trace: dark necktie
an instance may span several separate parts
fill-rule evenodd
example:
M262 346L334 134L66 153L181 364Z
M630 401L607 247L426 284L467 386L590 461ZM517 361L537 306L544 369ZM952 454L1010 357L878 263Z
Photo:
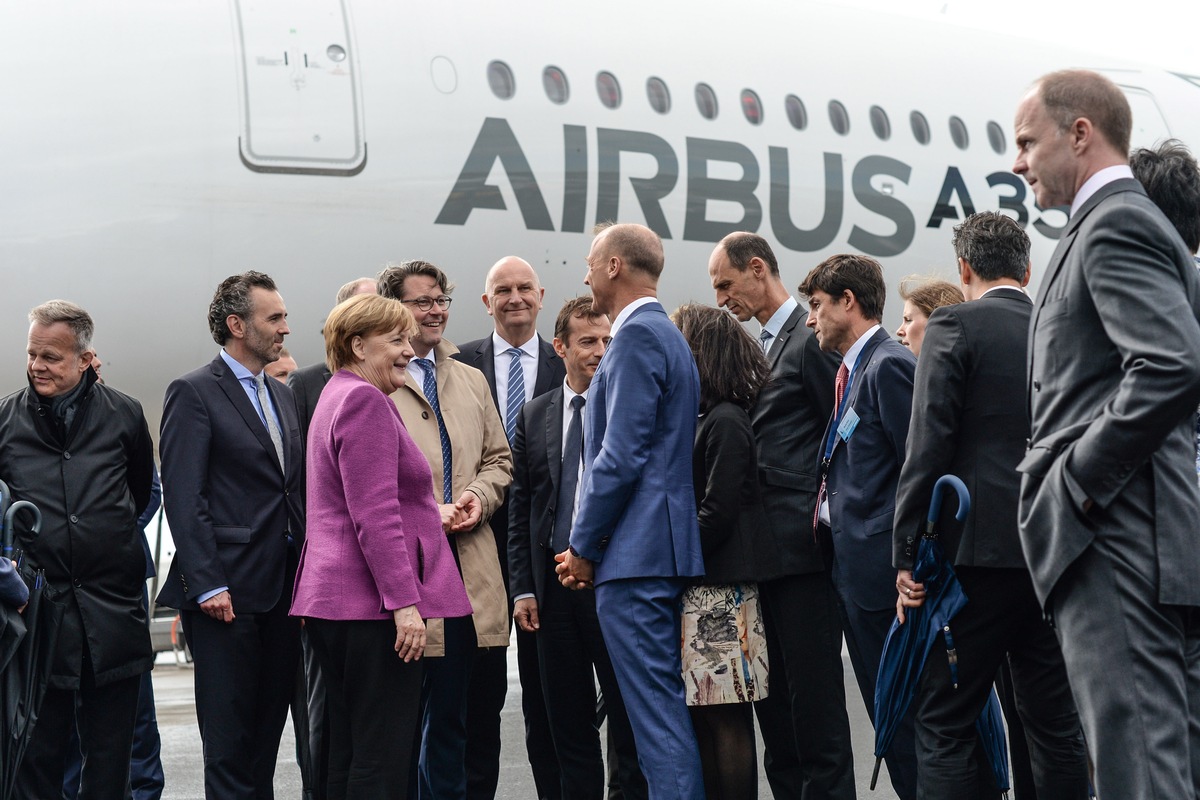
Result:
M761 346L764 354L769 354L771 343L774 337L771 332L764 328L761 331L759 337Z
M441 413L437 390L434 365L431 360L423 358L417 358L413 360L424 370L423 392L434 412L438 425L442 456L443 488L443 494L442 503L447 504L453 503L451 442Z
M560 553L568 549L573 518L575 498L582 452L582 408L586 402L583 396L577 395L571 399L572 413L564 443L552 544L553 553Z
M513 440L520 411L525 401L525 390L523 370L521 363L521 357L522 351L516 348L510 348L506 352L511 358L509 368L506 406L505 425L506 436L511 446Z
M849 370L844 361L838 369L835 379L835 403L833 421L834 430L830 430L825 458L828 459L831 453L831 445L836 435L836 427L840 418L840 409L848 381ZM826 481L827 463L822 468L822 478L817 498L816 507L814 511L813 528L815 536L819 520L820 508L826 497Z

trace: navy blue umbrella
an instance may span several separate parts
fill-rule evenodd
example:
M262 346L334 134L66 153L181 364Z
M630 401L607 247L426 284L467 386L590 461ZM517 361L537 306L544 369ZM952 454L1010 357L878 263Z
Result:
M935 530L945 488L953 488L958 498L957 520L964 520L970 508L970 498L965 484L956 476L946 475L938 478L933 490L926 526L919 544L913 570L913 580L925 586L926 600L921 606L907 611L905 624L894 621L886 640L877 678L875 697L876 762L870 788L875 789L882 757L890 748L900 723L908 712L927 658L937 641L944 643L954 685L957 689L957 656L950 625L951 618L968 602L952 567L945 557ZM990 763L1008 762L1002 731L997 741L984 739ZM998 784L1007 790L1007 769L1005 765L1003 779L997 774ZM999 756L994 758L993 749L997 745ZM994 693L988 705L996 701Z

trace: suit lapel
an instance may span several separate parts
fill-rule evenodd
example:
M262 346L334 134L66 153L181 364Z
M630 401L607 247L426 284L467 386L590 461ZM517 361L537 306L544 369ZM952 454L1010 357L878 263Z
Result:
M803 308L798 305L785 321L776 340L767 353L771 371L775 370L776 365L801 318L805 313Z
M280 468L273 443L266 427L248 397L240 382L224 362L223 358L219 354L212 366L213 375L220 387L269 456L276 467Z
M555 393L548 405L545 422L546 461L552 489L552 496L556 497L561 475L562 445L563 396L561 391Z
M874 352L882 342L890 338L886 330L881 328L869 339L856 359L856 364L850 365L855 371L851 374L849 392L843 397L842 410L849 409L853 407L864 383L864 379ZM843 441L841 436L835 435L831 459ZM837 409L835 409L835 419L837 414ZM828 437L828 427L826 434Z
M486 336L476 351L476 366L484 374L495 405L500 408L496 392L495 353L492 335Z
M551 389L554 376L552 365L558 358L551 343L545 341L538 335L540 355L538 362L538 367L533 396L537 397Z

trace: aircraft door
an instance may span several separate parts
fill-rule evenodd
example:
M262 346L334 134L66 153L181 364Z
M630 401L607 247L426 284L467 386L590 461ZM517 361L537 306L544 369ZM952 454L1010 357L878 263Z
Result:
M365 167L367 151L364 131L359 66L347 0L232 0L235 42L237 52L240 123L239 149L242 162L253 171L350 176L358 173Z
M1144 89L1119 84L1127 99L1131 109L1133 126L1131 134L1131 149L1142 147L1152 147L1171 136L1168 125L1153 95Z

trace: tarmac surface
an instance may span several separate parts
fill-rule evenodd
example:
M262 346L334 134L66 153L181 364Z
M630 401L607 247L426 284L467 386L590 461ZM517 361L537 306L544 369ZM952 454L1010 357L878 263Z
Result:
M166 785L162 800L204 800L202 749L195 714L192 671L189 665L178 663L173 653L160 653L153 675ZM537 800L524 745L524 733L514 645L509 648L509 690L502 718L503 751L497 800ZM848 657L843 653L847 701L852 731L856 780L859 797L865 800L896 800L886 774L886 765L882 767L877 790L868 789L873 765L873 730L857 689ZM300 800L302 793L300 773L295 761L295 742L290 719L284 732L275 779L275 792L278 800ZM760 739L758 748L759 768L759 797L768 800L772 795L761 766L762 746Z

